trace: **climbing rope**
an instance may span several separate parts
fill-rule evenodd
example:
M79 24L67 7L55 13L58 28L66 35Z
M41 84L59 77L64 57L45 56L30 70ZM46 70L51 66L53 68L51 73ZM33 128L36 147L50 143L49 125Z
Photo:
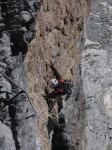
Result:
M37 117L36 111L35 110L29 97L28 93L22 88L18 85L11 79L5 74L4 73L0 71L0 73L12 83L24 92L26 95L33 110L35 114L35 117Z

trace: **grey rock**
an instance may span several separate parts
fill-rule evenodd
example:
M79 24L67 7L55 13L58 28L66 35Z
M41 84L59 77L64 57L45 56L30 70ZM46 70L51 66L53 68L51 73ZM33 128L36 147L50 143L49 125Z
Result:
M22 13L23 21L26 22L30 21L32 17L31 17L30 13L26 11L22 11Z
M36 150L43 150L44 149L40 139L38 137L36 140Z
M0 150L35 150L36 146L35 117L32 117L34 112L33 112L29 103L26 95L22 93L18 94L20 92L20 88L19 88L14 84L15 83L19 86L21 86L24 90L28 92L27 69L25 61L24 62L26 51L27 53L27 44L34 38L35 30L35 19L36 15L41 3L41 1L31 1L32 5L28 0L22 1L15 0L9 1L5 0L1 2L0 3L0 71L1 71L8 76L11 80L10 80L5 76L2 74L0 74ZM32 20L31 22L29 21ZM14 82L13 84L12 81Z
M15 145L13 138L12 132L10 128L0 122L0 150L16 150Z
M104 0L102 1L98 0L100 1L92 1L92 11L85 26L85 48L82 54L81 67L81 77L83 85L83 90L86 101L86 117L85 138L87 139L84 139L85 144L83 145L83 149L86 150L100 150L98 149L105 150L111 150L112 144L112 140L108 137L111 136L111 122L112 112L111 114L112 106L111 100L112 94L111 95L112 86L111 88L112 82L112 76L111 78L112 70L111 64L112 62L112 53L111 55L112 47L112 29L111 31L112 25L111 13L112 11L112 2L108 0Z

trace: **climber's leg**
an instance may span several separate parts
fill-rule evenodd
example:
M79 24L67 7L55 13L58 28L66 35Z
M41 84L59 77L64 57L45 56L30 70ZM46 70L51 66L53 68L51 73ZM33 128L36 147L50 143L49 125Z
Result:
M65 95L64 93L60 93L56 91L54 91L50 93L45 96L47 98L56 98L60 96Z

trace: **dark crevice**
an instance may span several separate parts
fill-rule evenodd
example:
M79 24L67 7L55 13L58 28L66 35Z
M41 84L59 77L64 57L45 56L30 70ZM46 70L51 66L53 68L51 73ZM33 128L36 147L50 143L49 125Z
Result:
M49 32L53 31L52 30L50 27L46 27L46 31Z
M18 15L19 17L21 10L22 7L20 7L19 8L19 4L18 7L17 6L16 4L15 6L15 1L7 1L1 0L2 15L4 21L5 27L6 32L8 30L9 31L10 30L14 30L15 27L17 30L20 25L20 18L17 18L16 15ZM18 11L16 11L16 7L17 7ZM22 2L21 0L21 5L22 6ZM11 18L13 18L13 22L12 19ZM11 11L12 10L14 11Z
M19 53L20 51L23 55L27 53L28 49L28 47L26 43L22 40L20 36L17 37L19 38L15 38L15 37L12 33L11 38L11 44L12 42L11 46L12 56L16 56L20 54Z
M52 118L50 117L48 117L48 121L47 126L48 133L50 136L50 134L54 129L55 128L58 126L58 122Z
M63 98L61 97L57 99L58 109L58 113L60 113L63 108Z
M68 20L67 17L64 17L64 25L67 25L68 24Z
M9 108L9 115L11 118L11 128L13 136L13 138L15 142L15 146L17 150L20 150L21 147L17 137L17 133L18 135L16 128L18 124L15 116L16 112L16 107L13 105L12 104Z
M66 133L66 125L65 118L64 114L61 113L61 111L63 108L63 98L61 97L59 97L55 99L55 102L53 99L49 99L49 102L47 98L48 109L49 107L49 113L53 112L52 111L52 109L56 103L57 101L58 106L59 120L57 120L55 115L52 114L52 117L48 117L48 122L47 127L49 135L50 137L50 133L53 131L54 133L52 139L52 150L69 150L70 145L69 142L70 144L68 137L67 139L65 135ZM47 90L46 93L48 92Z
M37 3L33 3L35 4L33 5L35 10L39 10L42 3L42 1L41 1Z
M60 43L57 43L58 47L60 47Z
M61 118L63 117L59 118L59 124L65 124L65 118Z
M66 135L65 131L66 133L65 128L65 124L61 125L60 125L56 128L55 128L52 140L52 150L69 150L70 145L69 147L69 140L66 138L65 133Z
M70 142L66 135L66 124L64 115L60 114L62 115L59 115L59 119L58 126L57 125L55 129L54 127L54 132L52 140L52 150L69 150L70 144Z
M12 56L18 56L20 51L21 52L22 52L23 55L27 53L28 49L28 47L26 43L23 47L21 47L16 44L15 43L12 47L11 45Z
M61 27L57 26L54 28L61 32L62 35L67 36L65 33L65 29L63 28L59 28Z
M11 100L10 98L9 105L9 116L11 119L11 127L13 139L15 143L16 150L21 150L21 143L20 143L21 141L19 135L20 130L18 130L18 127L20 126L20 122L24 119L22 117L20 118L19 119L17 114L21 114L21 108L17 109L19 108L17 108L19 103L21 102L19 101L24 101L25 103L25 97L22 95L20 95L24 93L24 91L20 91L19 93L18 91L18 95L17 93ZM27 119L33 116L34 115L30 116L27 118L25 119ZM16 94L18 90L16 87ZM25 105L24 103L23 105ZM14 90L15 92L15 89Z
M78 24L77 26L77 30L80 31L84 30L83 29L83 28L82 24Z
M72 14L70 16L70 20L72 26L74 23L74 18Z
M58 129L58 125L61 124L65 123L65 121L63 117L61 117L63 116L59 117L59 121L58 121L56 116L53 114L52 115L52 117L48 117L48 122L47 127L49 135L50 135L50 133L56 129L57 127ZM47 98L46 101L48 105L49 114L51 114L52 113L52 109L53 109L57 101L58 107L58 112L59 114L63 107L62 99L63 101L62 97L58 97L54 100L55 99L51 99ZM47 90L46 92L48 92Z
M76 21L79 21L79 18L77 16Z

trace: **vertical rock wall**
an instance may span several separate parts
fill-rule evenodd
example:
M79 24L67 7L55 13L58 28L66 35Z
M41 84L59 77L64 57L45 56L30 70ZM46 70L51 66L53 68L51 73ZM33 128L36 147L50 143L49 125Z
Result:
M85 48L83 51L81 63L81 76L83 83L83 90L86 101L86 121L85 136L83 149L86 150L111 150L112 148L112 75L112 22L112 1L110 0L95 0L97 1L92 1L92 8L91 13L85 25Z
M42 6L40 11L37 17L37 23L36 28L37 32L36 37L29 46L28 56L27 58L29 83L30 89L30 94L38 116L37 122L37 139L40 139L41 143L41 150L68 150L81 149L82 145L82 138L84 133L85 115L84 111L85 107L83 93L81 89L80 69L79 67L81 52L83 48L84 41L83 37L84 19L89 15L90 9L90 1L81 0L67 0L69 1L63 0L64 1L58 0L43 0ZM46 60L50 61L51 60L55 65L63 77L63 78L72 80L74 85L74 91L72 97L68 101L64 101L65 97L57 99L52 99L48 100L44 99L41 95L45 93L46 89L50 92L52 91L49 87L48 82L51 78L55 78L49 66L45 64ZM80 142L80 147L78 146Z
M38 1L32 0L33 1L25 0L1 0L0 3L0 150L32 150L36 149L36 145L35 122L34 118L30 117L33 113L29 104L27 96L24 92L19 93L21 90L17 87L21 86L24 90L28 92L27 77L27 69L25 61L24 62L25 55L27 51L28 43L34 38L35 30L35 18L38 10L40 6L41 1L36 0ZM9 77L12 81L11 81L7 78ZM16 87L15 83L14 85L15 82L17 85ZM12 83L13 80L14 83Z
M112 31L112 4L111 0L102 0L92 1L92 6L90 0L43 0L41 10L40 8L41 0L11 0L0 0L0 73L0 99L0 150L59 150L111 150L112 144L112 114L111 93L112 89L111 84L111 55L112 39L111 35ZM64 97L62 98L46 100L41 96L46 90L51 91L48 84L49 79L54 78L52 71L49 66L45 64L45 60L52 61L60 72L63 78L71 79L73 82L73 94L66 102ZM29 88L31 98L37 114L36 121L32 114L34 113L29 104L28 99L26 94L21 92L19 87L20 85L27 93ZM29 50L27 57L28 70L25 62L25 58L28 48ZM29 81L29 87L27 81L27 70ZM37 18L36 26L35 30L35 17ZM80 64L81 52L82 54L82 59ZM39 11L37 17L36 16L38 9ZM37 37L34 39L35 32ZM8 77L13 80L9 81ZM12 81L16 83L18 86L15 85Z

